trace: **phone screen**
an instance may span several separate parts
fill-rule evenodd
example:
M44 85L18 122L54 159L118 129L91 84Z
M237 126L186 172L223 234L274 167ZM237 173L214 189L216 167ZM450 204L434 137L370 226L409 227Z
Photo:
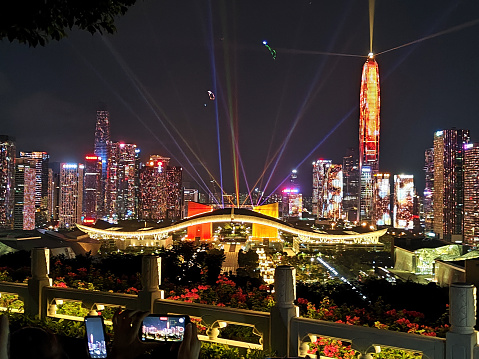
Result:
M146 341L179 342L183 341L185 327L189 320L189 316L171 315L148 315L142 322L140 337L142 341Z
M103 318L100 316L88 316L84 318L88 346L88 350L90 358L107 358L106 344L104 327L103 322Z

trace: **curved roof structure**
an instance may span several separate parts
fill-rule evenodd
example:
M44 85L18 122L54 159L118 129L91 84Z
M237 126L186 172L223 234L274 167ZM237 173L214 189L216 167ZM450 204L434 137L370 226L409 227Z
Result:
M100 229L77 224L77 227L84 232L89 234L90 238L116 238L125 239L129 238L142 239L146 239L150 238L159 239L167 237L170 233L185 229L186 227L207 223L221 223L225 222L248 223L259 224L274 227L281 231L286 232L299 237L301 241L308 242L358 244L366 244L377 243L379 237L385 234L387 230L385 229L364 233L359 233L351 231L347 231L340 234L332 234L322 231L317 231L297 228L278 219L246 209L230 208L226 208L190 217L169 226L160 228L142 229L134 231L124 231L119 227L114 227L107 229Z

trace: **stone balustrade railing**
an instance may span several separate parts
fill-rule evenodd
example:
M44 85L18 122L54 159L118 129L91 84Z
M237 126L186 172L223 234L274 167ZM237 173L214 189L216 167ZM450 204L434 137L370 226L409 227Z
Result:
M275 271L275 304L270 313L169 300L163 299L163 292L159 288L161 278L160 267L160 258L153 256L144 256L142 263L142 289L138 295L134 295L53 287L49 275L49 249L35 247L32 251L32 275L27 284L0 282L0 293L15 293L24 303L24 310L28 315L43 317L64 317L56 313L57 303L63 300L77 301L90 310L91 315L97 314L96 310L102 306L120 306L133 309L147 310L153 313L185 314L201 319L208 329L207 334L200 337L201 340L223 343L244 348L262 349L275 352L277 356L305 356L310 341L314 341L317 336L335 338L350 342L353 348L361 353L361 358L371 358L371 353L380 351L380 347L392 347L423 353L423 358L436 359L479 359L478 332L474 330L476 318L476 289L472 284L456 283L450 286L450 330L444 339L390 331L373 328L349 325L299 317L299 308L293 304L296 298L295 269L289 266L278 266ZM228 340L218 338L220 330L229 324L243 325L252 328L252 332L259 337L259 344ZM82 320L81 318L70 317L67 319Z

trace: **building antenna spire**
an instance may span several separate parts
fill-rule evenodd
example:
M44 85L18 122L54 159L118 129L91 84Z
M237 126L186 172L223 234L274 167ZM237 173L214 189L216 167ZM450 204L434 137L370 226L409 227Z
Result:
M369 0L369 17L370 37L370 47L369 52L372 53L373 51L373 36L374 20L375 4L375 0Z

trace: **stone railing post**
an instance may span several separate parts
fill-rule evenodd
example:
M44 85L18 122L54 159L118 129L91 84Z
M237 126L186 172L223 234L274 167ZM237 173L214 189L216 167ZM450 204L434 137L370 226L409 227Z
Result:
M279 266L275 268L274 285L275 305L271 310L271 348L277 355L281 357L290 355L291 318L299 316L299 308L293 304L296 297L296 286L295 269L291 266ZM296 347L300 344L296 342Z
M454 283L450 285L449 296L449 320L451 325L450 330L446 335L446 359L453 359L457 358L466 359L472 359L474 348L477 343L477 333L474 329L476 321L476 289L472 284L462 283Z
M25 313L31 316L42 318L46 317L47 304L45 301L43 294L43 287L52 285L52 281L49 277L50 261L50 250L47 248L33 248L31 252L31 271L32 277L28 281L28 291L29 293L28 298L25 298Z
M153 308L155 300L164 298L163 291L158 289L161 282L161 258L157 256L143 256L142 261L142 271L141 276L142 290L138 294L138 309L153 312Z

